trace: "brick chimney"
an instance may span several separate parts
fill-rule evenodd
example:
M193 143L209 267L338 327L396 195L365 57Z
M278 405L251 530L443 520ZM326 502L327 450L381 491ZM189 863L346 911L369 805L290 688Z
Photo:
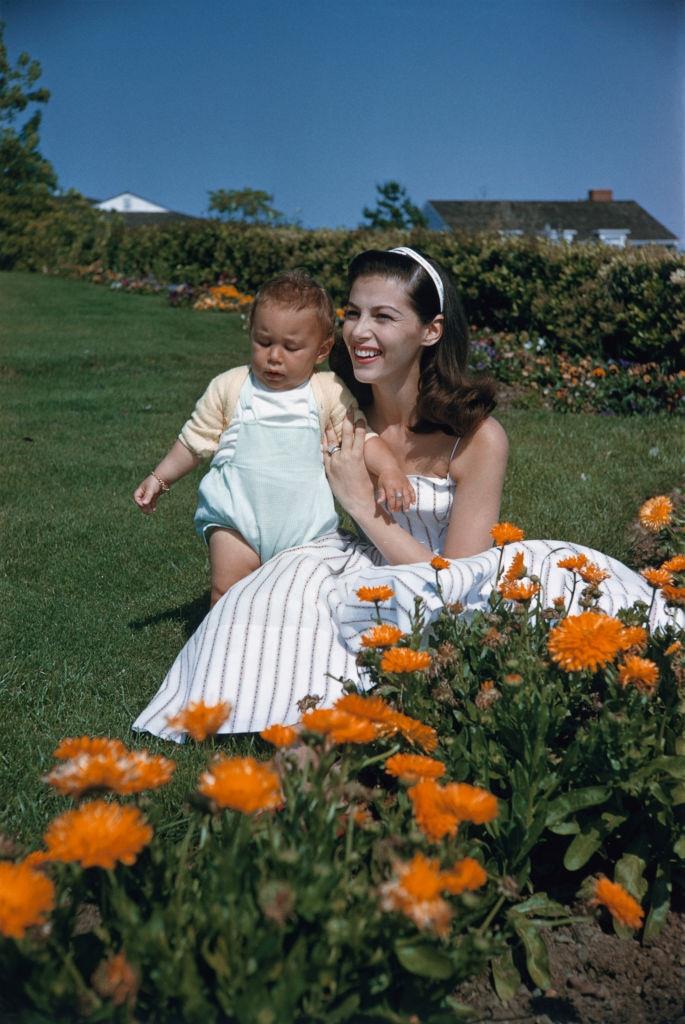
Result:
M613 190L609 189L592 189L588 191L588 201L593 202L613 202Z

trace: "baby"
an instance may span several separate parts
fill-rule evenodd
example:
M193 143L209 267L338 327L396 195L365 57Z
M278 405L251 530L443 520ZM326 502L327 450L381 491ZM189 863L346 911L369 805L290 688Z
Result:
M338 519L323 467L321 443L327 423L339 435L345 415L364 419L351 393L334 373L313 371L326 359L333 344L335 315L329 294L302 271L281 274L258 290L250 315L251 364L224 372L212 380L169 452L133 493L134 502L146 513L154 513L158 497L207 456L213 456L209 470L200 483L195 525L208 544L211 572L211 605L215 604L228 588L282 550L306 543L338 528ZM367 468L377 479L377 498L392 511L407 507L416 499L413 489L384 440L367 431L364 453Z

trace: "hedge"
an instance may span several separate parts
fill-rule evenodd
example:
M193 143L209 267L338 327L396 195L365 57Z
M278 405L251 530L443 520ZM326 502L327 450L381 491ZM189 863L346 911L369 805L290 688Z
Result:
M570 353L617 359L655 361L681 367L685 336L685 256L657 247L621 250L593 244L560 245L543 239L505 239L488 235L467 236L417 229L411 232L249 226L209 220L127 229L119 216L94 211L84 199L55 200L53 210L24 227L19 254L15 240L12 263L16 268L63 274L97 263L100 268L138 277L151 276L163 283L186 282L191 285L214 282L220 274L233 280L241 291L252 293L267 279L286 268L304 267L330 289L337 304L345 300L345 271L351 257L365 248L387 248L401 244L415 245L445 265L455 276L472 326L514 333L525 331L545 339L551 347ZM0 242L0 265L7 266L2 249Z

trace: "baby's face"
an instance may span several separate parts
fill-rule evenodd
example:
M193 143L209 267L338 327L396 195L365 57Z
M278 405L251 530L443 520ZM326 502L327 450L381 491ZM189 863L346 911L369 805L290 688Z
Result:
M271 390L287 390L296 387L310 378L316 365L324 361L331 347L332 338L325 336L320 319L312 309L294 310L274 302L267 301L259 304L254 316L251 330L252 370L259 381Z

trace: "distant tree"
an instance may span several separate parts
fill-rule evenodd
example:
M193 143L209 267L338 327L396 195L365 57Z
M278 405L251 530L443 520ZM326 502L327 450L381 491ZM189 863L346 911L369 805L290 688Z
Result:
M22 249L21 237L28 222L44 213L52 204L52 196L57 186L57 177L53 167L38 151L39 134L42 112L36 109L22 125L16 122L31 104L46 104L50 95L48 90L36 85L41 73L40 63L24 52L20 54L15 68L10 63L3 37L4 23L0 21L0 239L0 268L14 265Z
M247 187L239 190L226 190L222 189L209 192L209 212L214 211L220 216L230 221L239 221L247 223L275 224L283 221L283 214L272 206L273 194L266 191L252 189Z
M390 180L376 186L377 196L375 208L365 207L362 212L366 222L361 226L374 229L395 228L409 229L415 227L425 227L427 223L426 218L418 207L413 204L408 196L406 188L396 181Z

